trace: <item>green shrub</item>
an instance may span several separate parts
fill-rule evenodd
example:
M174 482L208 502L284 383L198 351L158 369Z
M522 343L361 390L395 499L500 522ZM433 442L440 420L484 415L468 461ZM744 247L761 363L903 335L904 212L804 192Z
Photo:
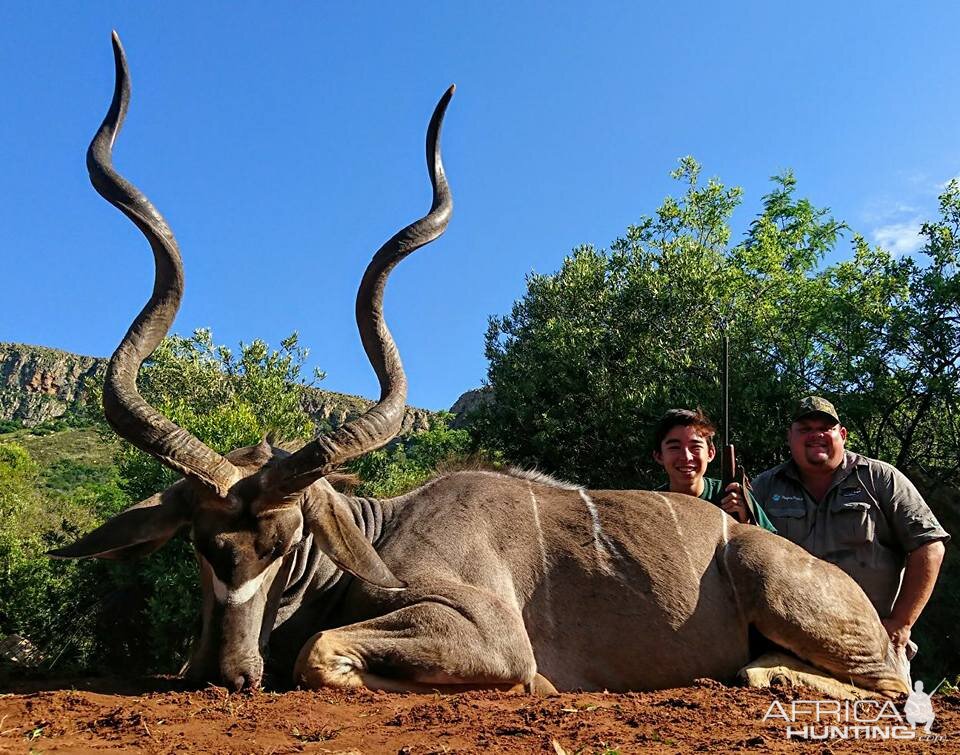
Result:
M5 434L14 432L23 428L22 422L15 420L0 420L0 434Z
M62 458L56 460L44 469L41 475L43 485L45 489L53 493L70 493L76 490L96 486L108 485L118 480L118 475L115 467L89 463L68 458Z
M472 450L472 438L467 430L448 428L450 416L441 415L430 429L384 448L365 455L351 463L348 467L363 480L358 493L375 497L386 497L399 495L421 485L434 475L439 465L466 458Z
M73 522L62 517L73 510L60 508L42 495L39 483L39 468L26 450L16 444L0 443L0 635L18 634L28 638L47 658L48 664L56 660L71 639L88 592L83 586L86 579L77 563L50 560L45 552L57 543L64 527L78 529L91 525L91 518L83 511ZM79 645L74 645L74 659L78 658Z

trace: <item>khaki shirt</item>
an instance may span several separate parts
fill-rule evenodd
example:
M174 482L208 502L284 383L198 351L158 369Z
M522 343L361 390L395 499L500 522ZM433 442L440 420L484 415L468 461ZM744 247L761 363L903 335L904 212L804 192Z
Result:
M813 555L836 564L856 581L868 596L882 618L889 616L899 590L906 554L928 542L939 540L947 541L949 537L911 482L892 465L847 451L823 501L819 503L803 488L796 466L792 460L766 471L753 480L753 489L779 534L800 545Z

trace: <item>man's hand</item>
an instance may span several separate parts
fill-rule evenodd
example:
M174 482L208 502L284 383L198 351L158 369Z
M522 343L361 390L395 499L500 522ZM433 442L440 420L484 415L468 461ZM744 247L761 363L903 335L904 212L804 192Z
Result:
M731 482L725 489L725 494L721 501L721 508L732 516L740 523L747 523L749 520L749 514L740 484L736 482Z
M882 619L882 623L891 641L897 650L906 647L911 635L911 625L897 618L891 617L890 618Z

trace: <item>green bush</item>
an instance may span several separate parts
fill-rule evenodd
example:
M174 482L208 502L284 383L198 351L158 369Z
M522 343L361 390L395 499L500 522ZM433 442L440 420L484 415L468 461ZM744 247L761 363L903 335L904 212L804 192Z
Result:
M160 412L220 453L260 442L268 432L285 441L302 441L312 436L312 424L300 405L303 386L301 371L307 352L299 346L295 334L281 342L280 350L273 351L261 340L241 345L237 357L228 348L215 345L209 330L198 330L192 337L168 336L143 367L138 383L143 397ZM99 594L109 607L103 607L97 621L100 637L116 637L111 644L98 643L97 652L114 665L120 657L126 669L176 671L184 661L200 612L200 594L195 554L184 537L178 537L149 557L127 564L106 564L105 577L110 586ZM56 471L81 482L75 496L87 496L103 519L134 501L146 498L175 482L179 476L130 444L123 443L115 456L118 475L115 480L76 465Z
M0 434L5 434L14 432L23 428L22 422L15 420L0 420Z
M59 458L44 469L41 476L43 486L48 492L63 494L73 492L80 489L107 485L118 482L118 475L115 467L89 463L69 458Z
M0 444L0 635L17 634L28 638L46 656L48 664L56 661L71 639L88 593L79 563L49 560L45 552L56 544L63 525L77 529L91 525L91 518L83 513L73 523L62 518L67 509L62 509L44 497L40 490L38 466L25 449L15 444ZM74 643L73 658L77 660L87 647Z
M387 497L399 495L421 485L434 475L439 465L467 458L471 452L473 443L469 432L462 429L452 429L448 427L450 415L440 415L433 426L428 430L414 435L404 441L398 441L385 448L367 454L352 462L348 467L363 481L357 493L374 497Z

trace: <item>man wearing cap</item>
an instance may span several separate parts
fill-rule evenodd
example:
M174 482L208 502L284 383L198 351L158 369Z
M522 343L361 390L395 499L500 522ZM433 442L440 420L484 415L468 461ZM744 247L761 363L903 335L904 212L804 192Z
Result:
M753 482L754 491L779 533L818 557L838 565L860 585L877 610L892 641L911 655L910 631L930 597L939 572L948 536L911 482L890 464L844 450L847 434L832 403L820 397L810 396L800 401L787 434L792 459L759 475Z

